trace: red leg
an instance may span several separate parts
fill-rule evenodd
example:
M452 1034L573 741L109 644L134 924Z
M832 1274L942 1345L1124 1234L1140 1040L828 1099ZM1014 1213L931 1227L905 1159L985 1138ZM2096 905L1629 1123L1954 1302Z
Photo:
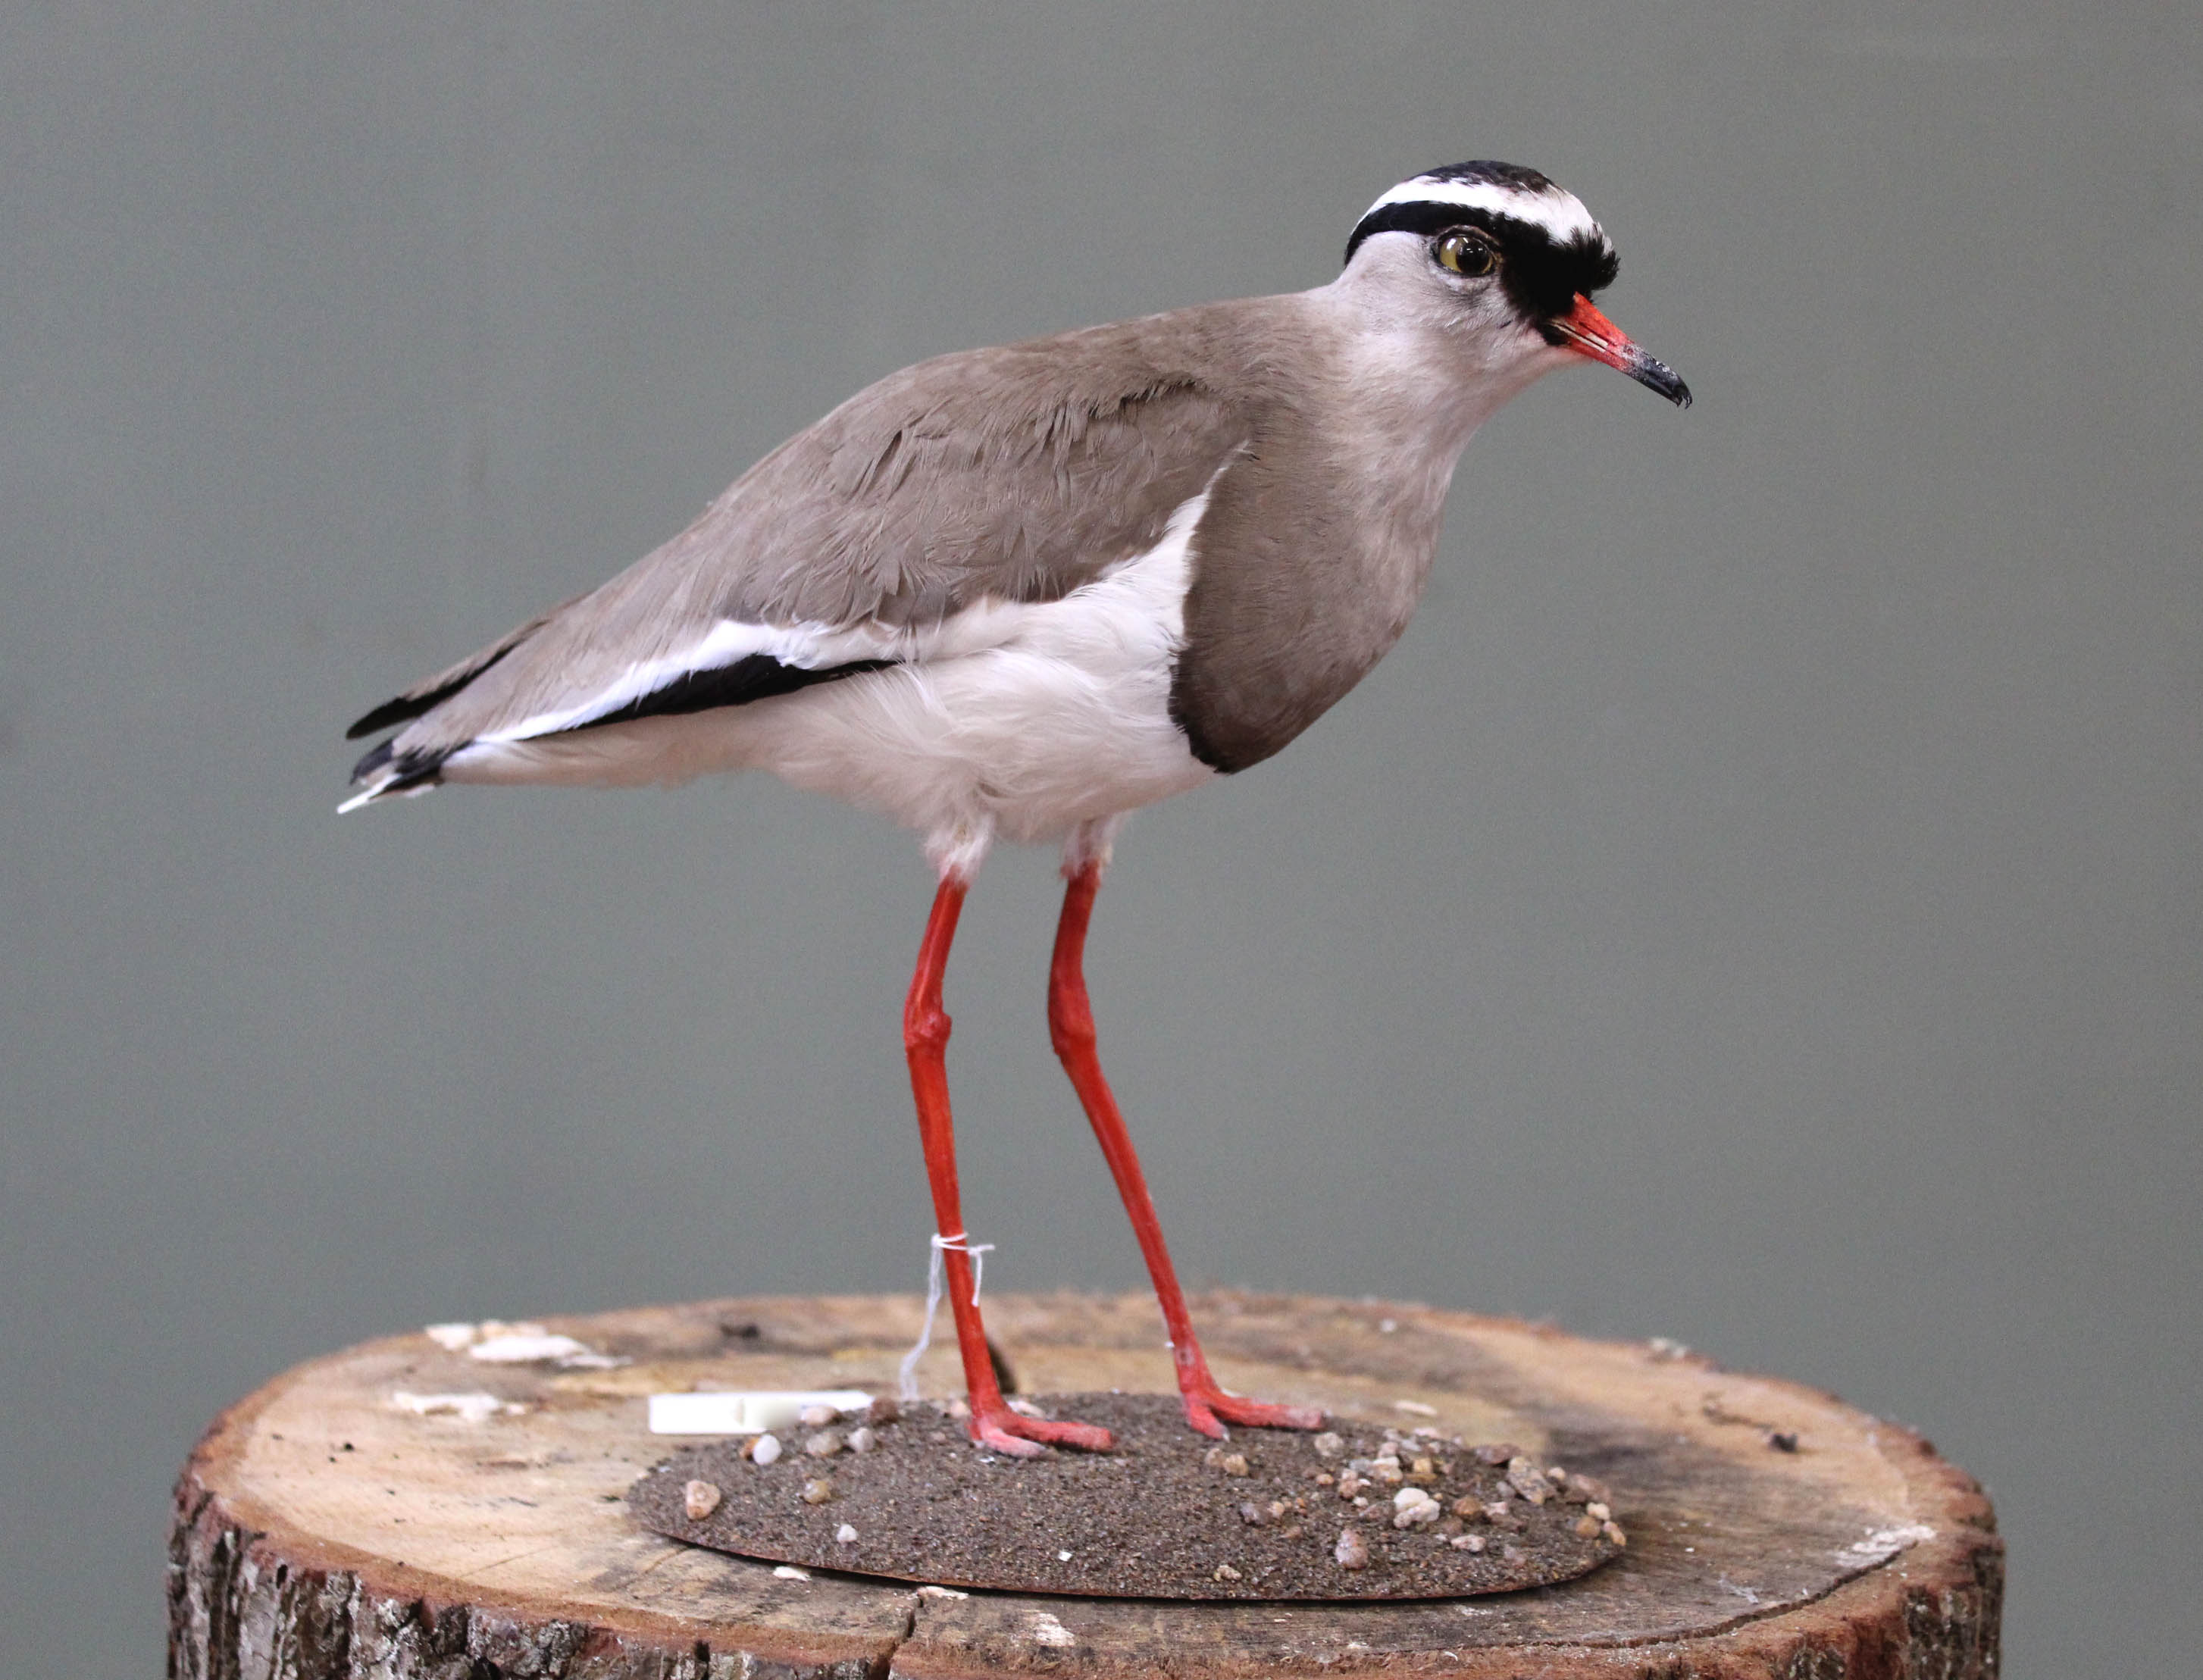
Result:
M953 1122L945 1070L945 1050L952 1023L941 1002L943 973L966 889L954 876L943 878L931 912L906 1007L904 1032L927 1170L940 1235L955 1239L963 1235L954 1148ZM1050 1442L1106 1451L1113 1442L1107 1430L1089 1424L1028 1418L1009 1410L1001 1392L985 1342L970 1254L951 1247L942 1256L972 1412L970 1434L979 1444L1013 1455L1031 1456Z
M1212 1376L1197 1341L1131 1138L1098 1061L1096 1031L1083 973L1083 947L1102 869L1099 858L1088 858L1069 875L1051 968L1048 1012L1053 1043L1084 1105L1112 1172L1137 1239L1165 1318L1188 1423L1197 1431L1221 1438L1225 1423L1315 1429L1324 1423L1321 1411L1255 1401L1225 1393Z

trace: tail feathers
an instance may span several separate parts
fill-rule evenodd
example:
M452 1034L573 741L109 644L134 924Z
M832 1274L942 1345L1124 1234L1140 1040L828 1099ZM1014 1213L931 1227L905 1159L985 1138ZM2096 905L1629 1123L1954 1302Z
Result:
M428 791L441 781L441 768L451 750L395 752L393 741L385 741L367 753L354 768L351 781L363 790L337 807L341 815L387 798L411 797Z

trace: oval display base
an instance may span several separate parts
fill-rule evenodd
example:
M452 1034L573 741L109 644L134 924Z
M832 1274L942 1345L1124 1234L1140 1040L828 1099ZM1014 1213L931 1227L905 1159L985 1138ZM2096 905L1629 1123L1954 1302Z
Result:
M1015 1459L974 1446L963 1423L928 1403L871 1430L869 1451L848 1451L845 1429L801 1431L771 1464L752 1462L747 1441L717 1441L675 1453L634 1486L629 1501L645 1526L676 1540L771 1561L960 1588L1131 1598L1338 1600L1456 1597L1548 1585L1584 1575L1622 1549L1586 1504L1613 1497L1591 1474L1547 1488L1546 1468L1444 1431L1345 1424L1325 1433L1240 1428L1221 1444L1190 1429L1175 1394L1098 1393L1045 1397L1042 1412L1106 1426L1115 1442L1106 1453L1054 1448L1035 1459ZM1510 1457L1526 1473L1535 1503L1508 1479ZM806 1436L834 1450L822 1457L800 1450ZM706 1513L688 1515L691 1483Z

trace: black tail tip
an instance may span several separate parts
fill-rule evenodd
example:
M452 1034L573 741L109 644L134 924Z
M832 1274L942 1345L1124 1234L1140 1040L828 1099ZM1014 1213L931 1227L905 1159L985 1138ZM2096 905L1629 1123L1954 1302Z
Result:
M449 753L443 752L396 753L392 742L386 740L369 751L353 766L351 779L354 786L375 785L377 794L396 793L440 781L440 768Z

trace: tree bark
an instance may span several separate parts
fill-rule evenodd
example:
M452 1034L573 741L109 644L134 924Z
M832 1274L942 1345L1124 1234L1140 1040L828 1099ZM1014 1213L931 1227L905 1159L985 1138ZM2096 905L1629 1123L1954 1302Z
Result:
M180 1475L170 1546L170 1675L180 1680L501 1680L953 1679L1048 1669L1107 1679L1167 1671L1185 1680L1277 1671L1710 1680L1987 1680L1996 1674L2003 1549L1981 1488L1916 1435L1792 1382L1733 1374L1673 1349L1574 1339L1543 1327L1415 1306L1224 1294L1195 1304L1214 1365L1227 1387L1375 1421L1429 1422L1479 1441L1503 1440L1610 1482L1630 1541L1621 1558L1565 1586L1473 1600L1351 1604L1188 1603L995 1594L945 1596L849 1575L788 1579L768 1565L673 1544L630 1520L623 1490L676 1442L646 1432L643 1395L707 1385L892 1391L895 1365L918 1331L918 1303L903 1297L728 1300L558 1319L546 1327L625 1365L494 1364L416 1333L372 1342L297 1367L216 1419ZM1026 1392L1172 1388L1151 1299L989 1294L989 1323ZM938 1349L921 1375L929 1393L955 1392L953 1358Z

